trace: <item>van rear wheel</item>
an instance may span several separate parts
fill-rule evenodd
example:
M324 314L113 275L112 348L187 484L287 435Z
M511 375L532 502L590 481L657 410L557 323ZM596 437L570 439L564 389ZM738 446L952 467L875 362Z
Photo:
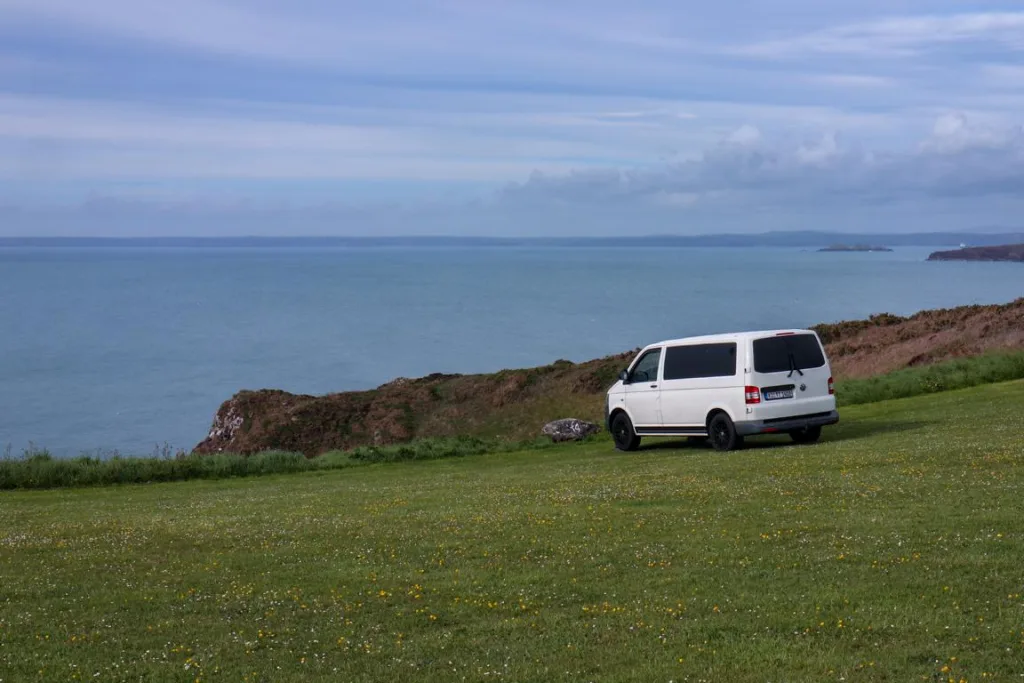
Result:
M726 413L718 413L710 419L708 426L709 439L714 449L720 451L731 451L742 447L744 441L742 436L738 434L732 421Z
M623 451L634 451L639 447L640 441L640 437L636 435L629 417L625 413L620 412L612 419L611 429L616 449Z
M813 426L791 431L790 434L793 441L799 444L809 444L817 442L821 436L822 428L819 426Z

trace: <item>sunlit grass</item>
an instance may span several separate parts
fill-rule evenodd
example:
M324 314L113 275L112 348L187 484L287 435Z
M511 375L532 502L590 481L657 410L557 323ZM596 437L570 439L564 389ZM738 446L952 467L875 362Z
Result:
M636 454L615 453L605 441L526 452L400 463L256 478L0 494L0 678L6 681L276 681L950 681L1019 680L1024 653L1024 538L1019 519L1024 490L1024 384L1016 383L847 409L821 445L796 448L783 439L752 440L748 450L725 454L680 443L652 441Z

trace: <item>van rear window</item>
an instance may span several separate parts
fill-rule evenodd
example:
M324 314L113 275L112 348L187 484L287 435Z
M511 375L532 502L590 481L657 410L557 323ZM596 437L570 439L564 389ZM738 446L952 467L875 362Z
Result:
M811 334L795 334L797 335L780 336L758 339L753 342L754 370L759 373L769 373L788 372L794 369L803 370L825 366L825 358L816 337Z

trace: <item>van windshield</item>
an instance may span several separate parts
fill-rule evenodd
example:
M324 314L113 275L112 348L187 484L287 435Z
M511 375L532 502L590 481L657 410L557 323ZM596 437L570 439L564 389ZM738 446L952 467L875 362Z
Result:
M825 358L817 338L813 334L801 334L771 337L758 339L753 342L754 370L759 373L775 373L818 368L825 365Z

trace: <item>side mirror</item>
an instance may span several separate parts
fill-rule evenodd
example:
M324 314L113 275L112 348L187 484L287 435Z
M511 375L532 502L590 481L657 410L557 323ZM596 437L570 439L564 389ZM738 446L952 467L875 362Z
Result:
M626 382L628 379L629 373L627 372L629 371L624 369L620 372L618 377L621 381Z

